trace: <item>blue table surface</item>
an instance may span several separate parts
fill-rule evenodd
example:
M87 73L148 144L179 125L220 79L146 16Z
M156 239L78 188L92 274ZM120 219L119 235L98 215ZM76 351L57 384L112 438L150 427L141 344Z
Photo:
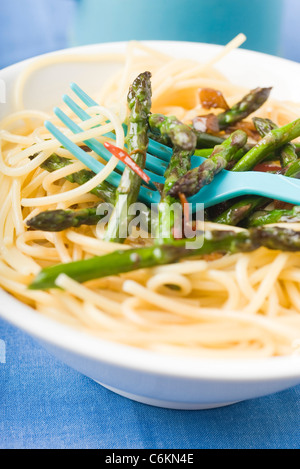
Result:
M56 360L27 335L0 319L0 346L3 340L6 347L6 363L2 363L0 349L0 449L44 448L91 449L267 449L299 449L300 437L299 423L300 411L300 385L280 393L219 409L204 411L177 411L152 407L128 400L109 391ZM0 4L0 68L34 55L67 47L67 25L74 11L74 2L70 0L11 0ZM284 20L284 29L280 55L300 62L298 19L300 10L300 0L288 0ZM49 28L49 19L56 28ZM28 26L30 20L34 27Z

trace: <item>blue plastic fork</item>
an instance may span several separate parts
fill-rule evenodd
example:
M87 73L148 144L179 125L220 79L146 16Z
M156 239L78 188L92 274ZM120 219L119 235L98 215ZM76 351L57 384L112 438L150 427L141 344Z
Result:
M195 195L187 200L191 205L192 212L209 207L233 198L246 195L258 195L273 199L277 199L300 206L300 180L273 174L253 171L249 172L231 172L223 169L214 179L212 183L204 187ZM164 175L172 154L172 149L150 139L146 162L146 173L152 178L148 186L141 186L139 200L149 206L160 202L161 197L153 182L163 184L165 180ZM80 161L96 174L103 169L104 165L75 144L50 122L46 121L45 126L54 137ZM82 132L82 128L71 119L59 108L55 108L54 112L61 122L75 134ZM87 146L106 161L111 158L111 154L97 139L91 139L84 142ZM68 96L64 95L63 100L68 107L84 122L92 117ZM99 105L91 98L76 84L72 82L71 89L88 108ZM120 184L121 174L124 169L124 164L120 162L106 180L116 187ZM192 169L198 167L206 158L194 155L191 160ZM115 139L115 133L107 133L106 137Z

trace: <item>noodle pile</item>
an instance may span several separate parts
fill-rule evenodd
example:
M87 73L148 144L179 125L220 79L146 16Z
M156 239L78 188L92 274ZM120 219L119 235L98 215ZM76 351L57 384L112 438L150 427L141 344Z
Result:
M262 248L250 254L236 254L231 256L198 258L173 265L148 269L80 284L62 274L56 283L63 290L30 291L27 287L42 268L55 264L81 260L130 247L130 240L123 245L104 242L96 227L83 227L58 233L27 231L25 221L45 210L66 209L75 206L83 208L100 201L89 192L106 178L116 167L117 161L113 156L103 170L87 183L78 187L63 178L85 168L48 133L43 124L46 119L61 127L61 123L47 113L22 109L22 93L27 80L39 68L50 64L42 58L28 66L18 80L15 97L21 110L0 122L0 247L0 285L19 299L50 318L107 340L168 354L223 358L259 358L298 353L300 333L300 254L276 252ZM80 123L83 133L74 135L64 127L63 132L78 144L92 137L104 142L103 135L111 131L116 132L116 146L124 147L124 133L122 125L127 113L126 97L130 83L141 71L148 70L152 72L153 100L152 111L176 116L184 122L206 113L199 101L199 88L208 87L221 90L230 105L236 102L249 90L231 84L215 67L216 63L244 40L239 36L207 64L173 58L135 42L129 43L125 54L85 57L86 61L117 60L124 65L94 97L100 105L87 110L91 117L88 121ZM269 100L255 115L271 118L281 126L300 116L300 105ZM52 173L47 172L39 167L53 153L75 160L73 164ZM209 222L206 229L227 229L222 225L213 225ZM293 229L300 229L300 224L292 224Z

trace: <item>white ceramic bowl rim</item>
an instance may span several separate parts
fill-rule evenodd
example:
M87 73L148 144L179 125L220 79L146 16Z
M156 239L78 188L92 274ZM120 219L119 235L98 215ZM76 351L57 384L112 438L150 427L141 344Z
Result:
M292 379L300 376L300 356L296 355L291 356L262 359L237 360L227 359L178 358L138 349L132 347L103 340L59 323L41 315L6 292L0 289L0 317L34 337L38 340L69 351L80 356L134 370L139 370L155 374L167 375L179 377L187 377L193 379L206 378L218 381L233 381L237 379L247 381L283 380L288 377ZM124 49L126 43L109 43L98 45L85 46L49 53L44 56L53 56L63 54L89 52L99 49L105 51L109 49ZM253 55L271 60L279 66L297 65L299 74L300 65L290 61L247 50L238 50L235 54L248 54L249 57ZM10 66L0 71L0 77L10 75L21 69L37 57ZM185 43L162 41L147 41L146 44L153 46L169 46L174 48ZM186 43L186 47L207 47L217 51L220 46L203 44Z

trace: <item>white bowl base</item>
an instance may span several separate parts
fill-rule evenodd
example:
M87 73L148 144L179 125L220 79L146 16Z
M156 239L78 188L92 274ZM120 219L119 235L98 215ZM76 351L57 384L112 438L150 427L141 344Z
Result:
M236 404L239 402L217 403L202 404L200 403L189 403L168 401L158 400L125 392L110 386L104 385L103 383L93 380L98 384L111 391L121 396L140 403L156 407L171 409L176 410L207 410L212 409L219 408Z

